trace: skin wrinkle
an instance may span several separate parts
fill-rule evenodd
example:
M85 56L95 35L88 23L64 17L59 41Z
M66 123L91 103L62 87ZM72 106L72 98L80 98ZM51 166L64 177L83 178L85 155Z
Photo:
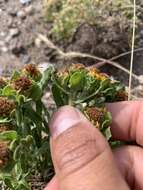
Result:
M109 150L107 149L105 149L102 153L91 162L82 167L81 170L76 173L73 174L73 172L68 178L71 179L73 175L74 177L73 182L75 179L76 183L78 178L80 181L80 177L79 177L83 172L84 177L82 176L81 175L81 179L84 179L83 182L79 183L81 182L77 183L81 185L76 188L79 190L90 190L88 189L96 190L103 189L110 190L114 188L110 188L110 184L114 183L115 185L121 182L122 181L119 174L118 178L114 177L118 174L116 172L114 169L112 173L111 164L112 166L110 159L109 161L109 157L107 160L107 154L109 154ZM63 177L62 178L60 174L60 179L64 184L68 184L67 178L65 178L65 176ZM85 184L87 183L88 185L88 176L90 176L90 180L91 184L93 180L93 182L94 186L89 186ZM70 190L76 189L75 187L74 184ZM101 180L100 179L98 184L98 180L96 178L97 175ZM104 183L102 182L105 182L106 186L106 188L104 187ZM110 158L113 162L114 163L114 159ZM94 165L96 162L96 167L94 167ZM127 188L120 188L123 189L129 189ZM103 161L101 164L101 160ZM87 169L87 173L85 172ZM67 189L65 188L63 187L63 189ZM110 170L109 171L109 172L106 171ZM121 186L123 187L122 184ZM114 168L114 164L113 165ZM86 180L87 178L87 182ZM119 189L118 187L117 189Z
M91 154L89 158L84 161L81 162L81 158L84 157L83 150L81 149L85 146L88 146L84 144L83 144L79 147L83 147L81 148L77 147L74 151L73 149L74 152L77 152L77 150L81 153L78 155L77 153L75 156L71 156L73 152L72 151L70 152L67 153L68 156L72 158L64 162L60 169L62 170L62 168L66 168L70 167L72 167L70 166L75 164L75 161L79 166L72 170L71 172L73 173L77 171L78 170L79 170L91 162L101 154L102 153L94 153L93 155ZM93 142L95 142L94 140Z
M59 169L62 170L66 171L66 175L68 175L71 173L75 172L85 165L92 161L93 160L101 154L106 148L106 146L105 146L102 148L96 148L99 147L99 142L96 141L96 136L94 135L95 129L96 128L92 128L89 130L93 130L93 133L89 133L87 129L87 127L81 130L81 126L82 128L83 126L82 122L79 129L79 124L77 125L78 127L74 126L74 130L73 127L69 129L57 138L55 141L58 141L54 143L54 150L53 150L57 156L55 156L56 162L58 166ZM64 143L62 139L66 138L65 137L65 135L67 139ZM76 137L75 135L76 133Z
M129 150L129 164L128 168L130 169L126 170L126 175L125 180L126 178L127 182L129 182L130 185L132 182L132 186L134 190L135 184L135 177L133 175L134 172L132 171L136 171L134 169L134 159L133 161L131 154L132 154Z
M87 144L93 143L94 145L96 141L97 140L90 140L86 141L86 142L82 144L70 151L67 151L64 156L64 154L63 153L63 157L67 156L68 154L71 159L69 159L63 163L62 167L60 169L64 168L65 167L70 163L71 165L71 162L75 162L75 159L78 160L83 156L84 156L83 152L85 152ZM90 159L93 160L95 156L93 154L93 158ZM98 156L97 154L96 156Z
M136 121L135 119L136 123L134 123L134 129L136 125L137 127L135 130L135 136L136 140L139 145L143 146L143 141L140 133L140 136L139 134L141 130L142 130L143 133L142 127L141 129L141 127L142 121L141 123L143 112L143 103L141 107L139 103L137 109L138 111L136 113Z

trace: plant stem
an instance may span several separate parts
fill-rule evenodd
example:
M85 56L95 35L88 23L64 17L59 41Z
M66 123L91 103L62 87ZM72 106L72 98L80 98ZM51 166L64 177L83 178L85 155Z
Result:
M132 49L131 56L130 69L129 84L128 101L129 100L131 99L131 94L132 80L133 65L134 58L134 54L135 40L136 25L136 0L134 0L134 10L133 25L133 29L132 44Z

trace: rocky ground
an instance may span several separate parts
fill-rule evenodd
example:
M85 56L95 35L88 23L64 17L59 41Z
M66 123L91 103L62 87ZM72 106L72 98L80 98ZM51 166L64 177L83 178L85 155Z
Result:
M47 52L47 47L43 44L41 45L39 40L37 37L37 33L41 33L45 35L48 33L49 27L42 17L43 12L42 11L42 0L38 0L28 1L32 3L22 4L20 0L0 0L0 72L7 76L14 68L18 68L25 64L30 63L34 63L38 64L40 63L44 63L48 61Z
M15 67L18 68L25 64L32 63L40 64L44 64L49 63L49 48L43 42L42 44L40 40L37 36L38 32L46 36L49 32L51 25L44 21L42 4L42 0L0 0L0 73L4 72L5 75L9 74ZM90 28L85 27L85 30L83 26L83 30L78 32L78 41L74 44L72 44L67 48L71 50L70 46L72 45L72 49L82 51L84 45L84 50L87 54L88 49L93 46L93 40L89 40L93 34ZM137 56L135 61L134 68L134 72L139 75L142 74L143 65L142 60L142 53ZM118 70L112 72L111 66L106 69L109 73L113 74L117 71L116 74L118 77ZM141 30L140 35L141 35L140 46L143 47L143 30ZM128 67L127 59L123 59L122 64L127 67ZM90 52L88 53L92 53L92 47ZM27 1L28 3L23 4ZM75 46L73 49L73 45ZM120 74L119 77L120 80Z
M47 65L49 63L50 55L49 57L50 51L46 44L42 43L37 36L38 32L46 36L48 35L51 26L52 25L44 21L42 4L42 0L0 0L0 74L6 75L6 76L10 74L14 68L18 68L22 67L22 65L30 63L41 64ZM72 45L72 49L80 51L84 50L87 54L89 47L90 49L89 53L92 53L93 40L89 40L93 35L92 30L86 27L85 32L83 30L78 32L78 40L69 46L66 50L71 50ZM104 66L102 69L116 78L122 81L127 85L129 76L122 71L113 67L109 66ZM143 75L143 64L142 60L143 56L143 51L136 55L134 66L134 73L138 75ZM126 59L124 57L121 61L121 64L129 69L130 54ZM140 33L141 36L140 47L143 47L143 29ZM138 85L137 81L133 81L135 85ZM91 64L94 63L93 60L89 63ZM54 62L58 65L60 63ZM86 62L84 58L84 63ZM140 27L143 28L143 26Z

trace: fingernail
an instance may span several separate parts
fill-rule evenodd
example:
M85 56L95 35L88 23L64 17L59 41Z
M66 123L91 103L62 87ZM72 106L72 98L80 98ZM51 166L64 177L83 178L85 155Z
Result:
M65 106L61 108L53 115L53 116L50 123L49 128L50 126L51 135L54 139L55 138L61 134L68 129L74 126L83 120L85 120L85 117L76 109L70 106Z

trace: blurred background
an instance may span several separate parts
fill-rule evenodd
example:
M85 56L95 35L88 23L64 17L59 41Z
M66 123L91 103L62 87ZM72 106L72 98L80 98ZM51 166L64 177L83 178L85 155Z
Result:
M130 60L131 54L132 35L133 25L133 0L50 0L0 0L0 74L4 76L9 76L13 70L21 68L24 64L33 63L39 65L39 67L45 67L49 64L54 64L57 68L73 63L81 62L87 66L96 66L103 71L126 84L128 86ZM143 0L137 0L136 11L136 24L135 45L133 71L133 91L134 98L141 98L143 91L142 87L143 79L143 8ZM97 59L86 56L73 56L59 57L58 47L63 52L75 52L87 54L92 56L96 56ZM54 47L49 44L50 41ZM124 67L121 70L120 66Z

